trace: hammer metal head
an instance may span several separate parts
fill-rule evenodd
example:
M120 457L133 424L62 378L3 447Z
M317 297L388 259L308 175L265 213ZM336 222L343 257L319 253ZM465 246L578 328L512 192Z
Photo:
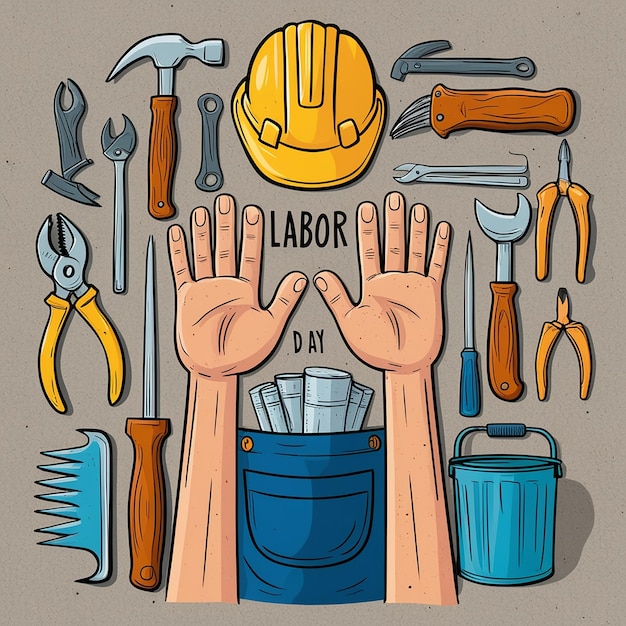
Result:
M169 74L187 57L194 57L206 64L222 65L224 61L224 44L222 39L206 39L196 43L192 43L179 34L161 34L144 38L132 46L119 60L109 75L106 80L110 81L126 68L142 58L150 57L160 73L164 72ZM167 95L167 87L159 88L160 95Z
M529 227L531 215L530 203L523 194L517 193L518 201L516 213L510 214L505 214L493 211L475 198L475 212L478 223L482 231L491 239L498 244L497 250L496 273L496 281L509 283L512 279L512 243L521 238Z

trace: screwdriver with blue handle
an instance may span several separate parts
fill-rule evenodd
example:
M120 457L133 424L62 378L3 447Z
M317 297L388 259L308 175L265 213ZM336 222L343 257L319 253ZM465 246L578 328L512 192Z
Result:
M473 258L471 240L471 234L468 232L468 238L465 265L464 314L464 348L461 354L462 363L461 370L460 395L460 414L467 417L474 417L479 414L481 407L480 381L478 357L474 342L474 289Z

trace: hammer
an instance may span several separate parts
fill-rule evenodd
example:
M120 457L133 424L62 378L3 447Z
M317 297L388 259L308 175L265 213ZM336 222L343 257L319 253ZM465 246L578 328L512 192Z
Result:
M511 401L517 400L523 392L524 384L521 380L519 370L519 334L514 299L517 288L516 283L512 281L512 243L522 238L529 226L531 217L530 203L523 194L517 194L518 199L517 210L512 215L494 212L475 198L475 212L478 223L483 232L497 244L496 281L490 283L492 294L492 301L489 325L488 346L488 380L493 393L502 400Z
M209 65L224 65L224 44L222 39L207 39L193 44L178 34L162 34L148 37L136 43L121 57L107 78L107 82L138 60L147 57L151 58L158 71L158 95L151 98L152 117L150 134L148 180L149 187L148 202L148 209L151 215L158 219L170 218L176 214L176 209L172 201L172 190L175 167L177 159L177 137L174 117L177 106L177 98L174 94L174 71L186 57L194 57Z

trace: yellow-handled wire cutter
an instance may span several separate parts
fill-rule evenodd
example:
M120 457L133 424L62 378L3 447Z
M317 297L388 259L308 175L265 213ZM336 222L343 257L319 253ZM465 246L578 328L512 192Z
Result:
M580 374L580 398L586 400L589 395L592 371L592 360L590 339L584 326L580 322L572 321L569 316L569 297L565 288L560 288L557 297L557 316L556 320L544 323L537 350L536 359L536 377L539 400L545 400L547 395L548 379L548 367L552 352L560 335L564 332L575 350L578 359Z
M114 328L97 303L98 289L85 283L84 275L88 257L87 243L76 226L66 217L59 213L57 217L56 231L58 252L52 244L53 216L49 216L44 222L38 234L36 245L39 263L44 272L54 280L54 291L44 299L50 310L49 317L40 346L39 359L39 375L43 390L52 407L60 413L67 413L67 407L59 388L56 363L57 347L71 308L75 308L96 334L106 353L109 378L109 402L112 406L120 399L124 380L124 358L119 339ZM76 299L72 304L72 293Z
M559 170L557 182L551 182L540 189L537 194L538 202L538 213L536 233L536 278L541 281L547 277L549 269L549 249L552 224L556 207L560 197L567 196L575 218L577 234L577 256L576 277L579 284L584 282L589 249L590 231L589 207L590 193L579 184L571 182L569 171L569 164L571 157L569 145L565 139L561 143L559 154Z

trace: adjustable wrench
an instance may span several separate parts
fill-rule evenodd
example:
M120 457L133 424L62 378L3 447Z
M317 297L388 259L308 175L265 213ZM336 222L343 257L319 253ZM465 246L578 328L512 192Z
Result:
M114 162L115 170L114 232L113 275L113 289L115 293L123 293L126 288L126 208L125 204L126 196L125 169L126 161L134 150L136 143L136 131L130 119L123 115L125 123L123 131L117 136L113 136L111 132L112 120L108 119L103 129L101 141L104 155Z

